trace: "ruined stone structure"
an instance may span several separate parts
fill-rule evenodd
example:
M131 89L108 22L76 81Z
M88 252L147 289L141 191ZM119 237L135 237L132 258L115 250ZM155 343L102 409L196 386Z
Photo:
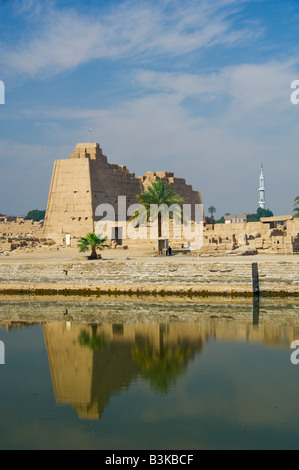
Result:
M41 237L43 233L43 221L36 222L32 220L26 220L21 217L16 217L11 221L9 217L5 216L0 222L0 237L9 238L19 238L28 236L33 234L38 237Z
M203 252L213 254L244 254L269 253L294 254L299 252L299 219L292 216L283 216L279 217L274 217L262 218L260 222L256 222L207 225L204 230L203 239Z
M116 221L124 223L128 220L127 209L132 204L137 203L136 196L146 190L149 184L159 179L167 181L184 199L185 204L202 204L200 192L193 190L191 185L187 185L184 179L174 177L174 173L166 172L149 172L143 177L136 178L134 173L130 173L126 167L108 163L107 158L103 153L98 143L79 143L68 160L56 160L54 166L45 221L45 235L59 242L65 241L66 237L73 239L83 236L88 232L94 232L96 224L104 214L97 212L98 205L107 204L113 207ZM122 238L120 232L122 225L116 222L111 228L111 239L117 239ZM125 206L121 212L119 209L119 197L125 198Z

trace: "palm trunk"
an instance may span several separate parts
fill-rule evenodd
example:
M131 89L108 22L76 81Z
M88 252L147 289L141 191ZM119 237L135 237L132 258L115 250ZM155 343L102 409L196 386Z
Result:
M159 212L158 215L158 238L161 238L162 236L162 219L161 212Z
M97 255L96 250L93 246L91 254L91 259L97 259Z

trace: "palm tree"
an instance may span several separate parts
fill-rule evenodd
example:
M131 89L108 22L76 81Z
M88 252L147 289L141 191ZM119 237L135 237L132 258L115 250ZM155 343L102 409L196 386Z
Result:
M295 217L298 218L299 218L299 196L297 196L294 201L294 207L293 212Z
M216 213L216 208L214 206L210 206L208 209L208 211L211 215L211 218L213 218L213 214Z
M90 258L92 259L96 259L98 258L96 250L98 249L101 251L105 248L109 246L110 245L105 244L107 237L103 237L102 235L97 235L94 233L88 233L85 237L81 237L78 241L78 247L80 252L85 252L89 250L90 248L91 252Z
M162 237L162 221L163 211L167 212L165 206L169 207L173 205L178 205L183 203L184 199L174 191L166 181L158 180L150 185L141 195L137 195L136 198L141 205L140 209L136 211L130 220L140 225L147 223L150 219L153 223L158 218L158 238ZM174 207L173 216L175 218L179 218L180 222L182 221L182 213L179 207Z
M100 350L106 346L107 346L108 342L106 337L104 333L97 334L97 329L98 325L92 325L91 327L92 331L92 335L91 336L87 330L81 330L79 337L78 336L79 343L81 346L85 346L94 351L95 350Z
M142 346L132 346L131 356L134 362L141 366L140 374L149 381L153 389L162 393L166 393L172 384L174 384L179 375L183 375L186 369L186 365L192 354L190 347L182 345L168 346L164 347L163 351L158 351L148 343Z

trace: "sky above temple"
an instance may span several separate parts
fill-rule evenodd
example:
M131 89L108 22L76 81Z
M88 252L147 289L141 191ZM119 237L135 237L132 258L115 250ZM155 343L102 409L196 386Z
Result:
M54 159L69 158L77 142L86 142L90 136L91 142L99 142L110 163L125 165L139 177L147 171L171 171L201 192L205 209L212 205L216 207L218 219L226 213L237 214L257 211L259 197L258 191L260 167L263 162L266 184L266 206L277 215L292 214L294 197L298 196L299 106L291 103L291 83L299 78L299 19L298 0L161 0L151 1L89 0L0 0L0 79L5 83L5 104L0 104L0 214L23 215L33 208L46 209Z

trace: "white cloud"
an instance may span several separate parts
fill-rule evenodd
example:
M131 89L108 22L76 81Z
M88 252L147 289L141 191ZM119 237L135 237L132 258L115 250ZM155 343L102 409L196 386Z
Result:
M136 73L136 82L142 86L145 93L132 100L123 100L109 110L101 107L92 109L78 107L31 110L27 115L40 121L72 122L73 133L68 129L67 140L74 143L86 139L87 129L91 126L94 130L92 139L99 141L110 162L128 165L129 169L139 175L150 170L169 170L186 179L193 187L202 191L205 204L215 204L219 217L226 212L256 211L258 196L258 175L260 162L264 161L267 178L267 203L274 212L290 213L297 186L296 176L297 154L295 146L299 108L290 104L290 82L296 76L294 62L290 60L283 63L274 61L258 65L248 64L225 68L217 74L203 75L160 73L144 70ZM64 125L61 132L55 128L53 138L66 142ZM282 180L288 187L283 193L275 190ZM220 110L218 103L223 97L227 100ZM215 105L213 112L209 113L209 105ZM186 98L196 106L186 104ZM202 97L205 105L201 110ZM73 149L69 148L65 158Z
M203 75L165 72L155 72L148 70L142 70L137 73L136 78L145 89L154 90L158 92L178 94L182 99L193 96L200 96L204 99L212 100L216 100L222 95L229 96L234 102L234 106L239 105L249 109L262 108L271 104L275 104L275 106L289 107L289 100L284 98L290 95L290 86L292 79L297 74L296 67L299 61L292 59L283 62L273 61L259 64L249 63L240 64L235 66L224 67L217 72Z
M26 15L27 19L40 18L43 8L42 3L38 0L11 0L11 5L16 16L19 15ZM51 0L48 0L48 1L50 5Z
M258 139L261 143L267 139L267 133L272 129L273 139L282 131L286 132L293 127L296 110L290 103L290 83L296 75L295 61L290 60L283 63L273 61L261 64L243 64L232 67L225 67L217 73L201 75L178 73L154 72L147 70L136 71L135 84L137 91L141 86L142 91L133 99L120 101L110 109L98 108L90 109L81 107L65 108L30 109L18 112L27 118L45 120L75 120L83 122L97 123L102 135L109 134L109 127L117 131L118 136L123 138L127 135L136 146L136 129L143 127L153 133L156 128L156 140L165 131L170 140L172 140L166 129L180 129L180 133L187 133L192 128L194 132L217 128L232 138Z
M125 1L118 6L114 5L113 11L100 14L97 10L91 14L81 14L73 9L58 9L53 2L46 3L46 15L43 11L41 2L30 0L23 3L23 7L27 12L34 11L34 32L30 35L26 35L17 45L3 44L0 62L6 69L31 76L47 76L56 74L92 60L101 58L116 59L145 57L149 60L155 56L178 56L199 50L204 47L238 44L259 35L258 27L251 31L245 27L236 29L232 17L245 2L238 0L212 2L191 0L184 2L164 0L158 3Z
M257 190L259 165L264 161L267 178L267 201L274 212L289 212L296 194L297 134L296 124L299 108L290 104L290 82L298 77L296 70L297 62L292 60L251 63L239 63L233 66L214 67L214 73L159 72L150 70L155 58L163 56L167 58L179 54L185 59L186 54L213 45L239 44L260 33L257 28L250 32L243 28L236 31L229 13L236 13L247 2L231 0L199 1L192 0L184 2L161 0L157 4L150 2L124 2L113 11L104 14L82 15L71 9L57 10L51 1L47 19L33 35L14 46L8 46L0 58L0 62L16 72L30 76L49 76L98 58L115 59L145 58L146 69L138 69L134 78L134 97L123 96L108 109L101 104L90 109L79 104L67 107L59 106L53 102L53 108L42 106L17 109L17 120L36 121L35 126L44 140L44 145L4 145L0 142L3 156L10 152L12 159L26 169L30 188L36 182L38 171L45 177L46 173L41 162L47 162L48 182L51 170L49 162L57 158L67 158L77 141L85 141L89 127L94 128L93 139L100 142L110 162L126 164L130 170L141 176L147 170L170 170L203 192L204 203L216 205L219 217L228 211L237 212L256 210L258 194ZM28 0L27 7L28 15L34 7L34 21L38 23L40 2ZM274 190L281 180L287 188L283 192ZM14 185L6 184L4 191L9 194ZM15 168L10 168L10 177L16 174ZM34 161L39 163L30 173L30 165L34 167ZM132 76L132 67L126 77ZM282 165L281 156L288 165ZM9 119L13 118L11 109Z

